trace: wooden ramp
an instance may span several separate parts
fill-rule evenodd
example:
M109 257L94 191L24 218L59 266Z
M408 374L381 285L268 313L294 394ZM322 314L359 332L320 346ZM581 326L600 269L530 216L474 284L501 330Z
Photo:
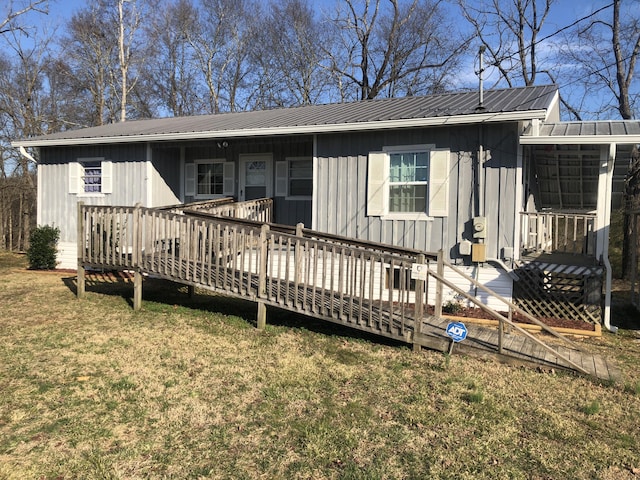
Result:
M445 267L464 275L456 267L444 261L442 253L436 254L345 238L296 227L282 226L199 213L178 213L138 207L111 207L85 206L79 204L78 239L86 239L78 245L78 296L82 297L85 290L85 268L95 268L134 272L134 308L141 307L143 274L255 302L258 310L258 328L264 328L268 307L276 307L413 345L416 350L422 347L448 352L452 343L445 333L447 320L424 314L430 296L436 299L435 312L441 311L443 285L463 293L441 273ZM467 339L455 346L455 352L521 364L574 371L608 381L617 379L620 373L608 360L581 351L573 342L566 341L546 325L541 325L567 344L551 346L526 332L506 335L495 329L469 325ZM497 315L500 323L521 330L508 319ZM483 285L477 287L505 301ZM414 278L414 269L423 275ZM435 285L435 293L430 289L429 284Z
M471 356L485 358L494 358L505 363L538 367L545 369L557 369L574 371L573 367L565 362L559 357L528 338L516 333L505 334L502 347L504 353L499 353L499 336L497 328L467 325L468 334L466 339L454 346L454 353L466 354ZM618 381L621 377L621 372L615 364L606 358L592 353L570 348L562 345L554 345L553 348L561 355L582 367L590 375L604 381ZM447 337L445 330L449 320L437 317L430 316L424 320L420 337L420 342L426 347L447 352L451 345L451 340Z

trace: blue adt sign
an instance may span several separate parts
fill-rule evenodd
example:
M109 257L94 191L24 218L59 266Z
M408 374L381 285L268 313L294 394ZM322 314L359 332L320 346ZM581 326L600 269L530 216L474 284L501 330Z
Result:
M446 331L447 335L452 338L453 342L459 342L465 340L467 336L467 328L463 323L459 322L450 322L447 326Z

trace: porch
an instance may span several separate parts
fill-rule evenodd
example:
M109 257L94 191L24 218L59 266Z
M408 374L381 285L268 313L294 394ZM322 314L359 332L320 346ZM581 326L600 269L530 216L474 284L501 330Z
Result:
M549 209L541 212L524 212L520 213L521 239L520 258L514 261L514 273L518 280L514 279L513 298L515 304L542 319L579 320L590 324L598 330L601 326L603 314L603 297L605 281L605 268L596 257L597 227L597 217L595 213L584 211L566 211Z

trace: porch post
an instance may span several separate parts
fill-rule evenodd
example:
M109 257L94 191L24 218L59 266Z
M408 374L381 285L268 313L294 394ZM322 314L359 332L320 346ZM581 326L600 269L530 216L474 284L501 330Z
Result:
M420 279L416 279L415 282L414 304L415 308L415 321L413 341L413 351L417 352L421 352L421 346L417 341L421 333L421 329L423 320L424 308L424 298L425 280ZM415 262L420 265L424 265L426 258L424 254L419 254Z
M85 274L85 269L83 264L85 244L84 239L84 217L83 210L84 202L78 202L77 207L78 208L77 215L77 236L76 234L77 250L77 298L81 299L84 298L86 289Z
M616 151L616 143L601 146L600 161L600 167L598 183L598 195L596 215L597 240L596 249L596 257L602 261L605 267L605 297L603 317L604 326L612 332L617 332L617 327L610 325L611 292L612 274L608 254L611 205L611 194L613 173Z
M260 251L259 278L257 295L257 329L264 330L266 326L267 312L266 305L262 299L267 296L267 270L268 266L267 262L268 248L268 237L270 230L268 224L263 224L261 228L260 239Z
M136 312L142 308L142 296L143 280L143 276L139 268L136 268L134 274L134 290L133 307Z

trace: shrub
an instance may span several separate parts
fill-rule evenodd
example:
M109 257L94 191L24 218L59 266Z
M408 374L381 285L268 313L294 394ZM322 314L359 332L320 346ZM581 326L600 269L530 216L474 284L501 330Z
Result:
M460 301L454 300L450 300L443 304L442 308L443 312L448 314L455 315L459 314L460 313L464 310L464 306L463 305Z
M54 269L57 264L57 245L60 234L59 228L46 225L38 227L31 232L30 239L30 245L27 254L30 269Z

